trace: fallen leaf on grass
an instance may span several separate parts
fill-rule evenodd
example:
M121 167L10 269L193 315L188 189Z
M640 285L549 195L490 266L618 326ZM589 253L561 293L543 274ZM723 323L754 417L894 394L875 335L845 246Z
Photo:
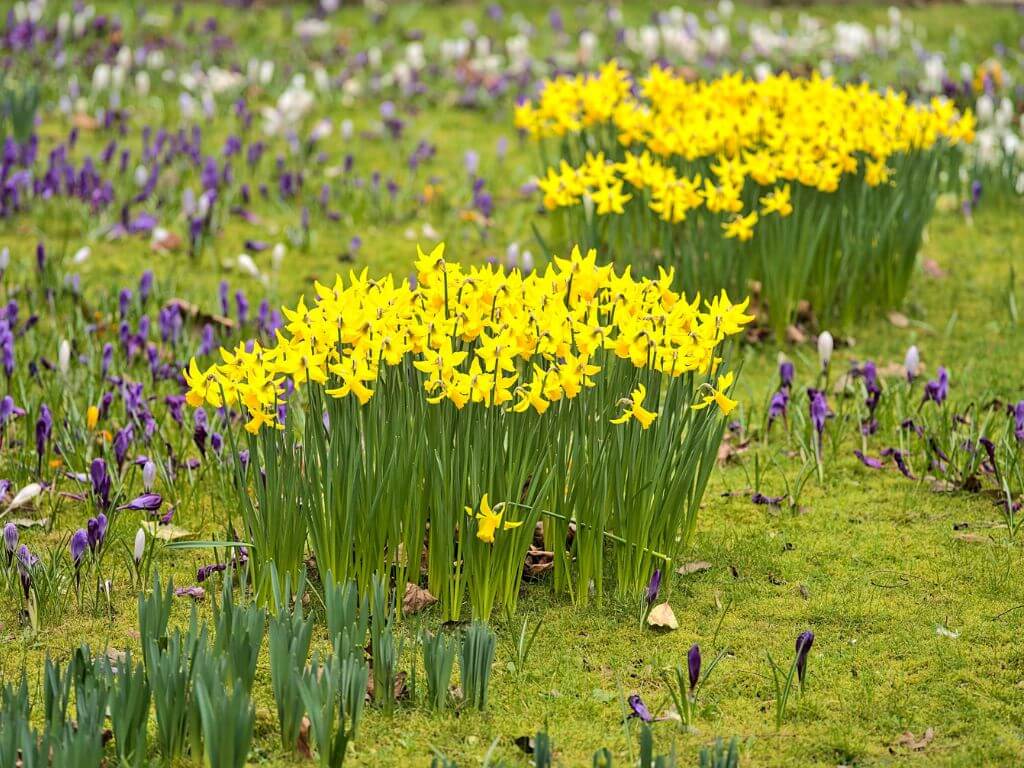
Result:
M936 627L936 634L940 636L952 639L958 639L960 635L959 631L951 630L939 623Z
M712 564L705 561L696 561L681 565L675 572L680 575L688 575L703 572L712 569Z
M896 311L892 311L888 313L888 320L894 327L901 328L905 328L909 327L909 320L906 315Z
M402 610L403 615L411 615L419 612L438 602L438 599L434 596L426 589L422 588L412 582L406 584L406 589L403 597Z
M897 745L916 751L924 750L934 739L934 730L929 727L919 738L909 731L904 732L897 741Z
M667 601L652 609L647 618L647 622L649 626L659 629L672 630L678 629L678 622L671 607Z
M22 518L15 518L8 521L20 529L27 529L37 527L46 527L49 522L49 518L36 519Z
M940 266L936 260L929 258L925 258L922 263L922 269L925 273L934 278L939 279L945 278L947 274L945 270Z
M196 536L193 532L179 526L173 524L159 525L154 521L143 521L142 526L149 535L154 537L159 540L170 541L186 540Z

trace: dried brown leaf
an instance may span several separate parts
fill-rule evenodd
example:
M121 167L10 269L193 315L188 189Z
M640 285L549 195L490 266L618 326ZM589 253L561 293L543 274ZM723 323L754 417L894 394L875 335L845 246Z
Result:
M673 630L678 629L678 622L671 607L667 601L654 607L650 612L647 618L648 625L655 629Z
M894 327L901 328L905 328L909 327L910 322L906 315L896 311L890 311L887 316L889 321Z
M904 747L913 751L920 751L925 749L934 739L934 730L930 726L919 738L909 731L904 732L895 743L899 746Z
M406 589L403 597L402 608L403 615L411 615L419 612L438 602L437 598L431 594L428 590L410 582L406 584Z
M676 573L683 576L698 573L712 569L712 564L705 561L694 561L696 562L685 563L676 569Z

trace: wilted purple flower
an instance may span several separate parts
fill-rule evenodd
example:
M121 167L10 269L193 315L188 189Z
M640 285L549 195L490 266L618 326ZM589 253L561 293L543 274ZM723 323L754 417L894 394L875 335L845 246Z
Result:
M108 509L110 505L109 495L110 496L111 483L105 460L101 458L95 458L90 466L90 477L92 484L93 493L98 503L102 509Z
M892 456L898 468L903 475L909 479L916 479L909 469L906 461L906 457L904 452L898 449L892 448L887 448L881 451L881 456Z
M646 601L648 605L652 605L658 597L662 575L660 569L655 569L652 575L646 591Z
M203 600L205 596L205 589L198 586L186 587L176 588L174 592L175 596L180 597L189 597L196 601Z
M799 682L803 686L805 678L807 661L808 655L814 641L814 635L812 631L806 630L798 635L796 642L796 664Z
M638 694L633 694L628 697L627 701L631 711L630 718L635 717L646 723L651 723L654 719L646 705Z
M226 570L227 565L218 563L200 567L197 572L197 580L201 583L208 579L213 573L222 572Z
M986 437L979 438L979 443L984 449L989 459L993 472L997 468L996 464L995 445L990 439Z
M755 505L762 505L778 507L785 498L785 496L767 496L759 492L757 492L752 495L751 500Z
M120 510L130 510L154 512L159 509L162 504L163 500L161 495L157 493L144 493L118 508Z
M854 455L866 466L873 469L883 469L884 464L881 460L867 456L861 450L854 450Z
M701 668L701 655L699 645L695 643L689 650L687 658L688 662L689 684L692 692L699 680Z
M945 401L948 395L948 370L944 367L939 367L937 379L931 380L926 383L924 397L922 402L932 401L939 405Z

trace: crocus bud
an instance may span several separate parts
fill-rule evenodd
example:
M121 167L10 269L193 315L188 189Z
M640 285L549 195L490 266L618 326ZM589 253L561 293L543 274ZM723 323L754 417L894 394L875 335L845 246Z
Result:
M90 545L88 532L84 529L78 529L72 537L70 543L70 551L72 559L76 569L78 568L85 551Z
M286 249L283 243L278 243L274 245L271 254L271 259L274 270L276 271L280 269L286 254Z
M135 564L139 565L142 559L144 553L146 542L146 537L145 530L140 527L136 534L134 543L133 556Z
M657 599L660 588L661 578L661 573L660 569L655 569L650 580L645 596L648 605L652 604Z
M81 265L88 259L91 254L91 248L88 246L83 246L76 251L71 260L72 264L77 265Z
M689 684L692 692L699 680L701 667L701 656L700 649L698 644L694 644L690 649L688 653L688 666Z
M817 343L817 347L819 360L822 370L827 370L829 366L834 348L834 340L830 332L824 331L818 336Z
M142 471L143 486L146 493L152 492L156 477L156 464L151 460L147 460L144 465Z
M17 527L13 522L8 522L5 526L3 532L3 537L5 549L8 557L8 564L13 558L14 554L18 547L19 535Z
M796 648L797 656L796 663L799 681L802 687L805 679L807 658L814 641L814 635L812 631L808 630L799 634L796 640Z
M908 349L905 356L904 365L908 381L912 382L919 375L920 369L920 354L916 345L912 345Z

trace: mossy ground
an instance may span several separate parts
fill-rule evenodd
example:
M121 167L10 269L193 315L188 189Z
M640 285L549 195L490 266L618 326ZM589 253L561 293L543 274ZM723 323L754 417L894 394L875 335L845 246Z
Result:
M706 658L729 649L705 690L695 733L682 734L671 721L654 725L660 752L676 743L685 764L715 736L740 738L744 765L1011 765L1024 763L1024 657L1020 644L1024 599L1021 542L1009 540L992 501L965 492L939 493L895 474L866 471L850 454L851 444L831 458L824 485L811 480L798 513L752 505L746 495L722 495L752 486L754 450L740 456L712 479L689 560L710 562L710 571L671 578L669 597L681 628L661 635L641 626L634 605L617 604L577 609L539 583L526 587L516 620L496 625L500 639L488 712L439 715L403 706L390 718L370 709L350 763L369 766L427 766L434 747L464 765L477 765L496 739L493 757L513 765L528 761L512 741L547 724L561 765L583 765L603 745L628 765L630 727L623 725L623 694L640 693L657 714L669 706L659 670L683 662L690 644L700 642ZM836 367L852 360L900 361L908 344L918 343L930 369L946 364L958 398L1019 397L1024 358L1021 327L1010 310L1013 268L1023 272L1024 212L1019 201L986 199L971 222L958 213L937 214L922 256L935 261L946 275L918 273L904 312L910 323L901 329L884 317L861 321L837 355ZM275 299L292 303L297 292L347 266L336 259L352 233L363 237L361 265L407 273L414 245L404 230L431 221L457 258L471 260L499 254L509 239L527 240L534 203L518 201L516 190L537 169L534 149L514 141L502 166L490 150L501 134L513 138L509 114L456 111L440 104L416 115L409 135L437 141L439 173L454 186L466 147L478 148L497 195L496 227L486 243L452 212L374 227L358 220L317 227L309 253L291 252L288 266L270 287ZM0 677L7 681L26 668L35 684L46 653L60 658L84 640L98 648L137 648L134 592L123 582L114 592L112 616L70 598L35 637L26 636L8 600L0 601ZM234 223L198 266L181 256L153 258L144 245L97 242L81 274L88 295L113 294L148 266L186 298L213 307L223 261L235 256L246 237L268 235ZM907 10L940 41L957 25L982 53L1020 21L1012 9L942 9ZM789 661L797 633L808 627L815 631L806 695L795 698L781 731L775 730L772 685L766 654ZM257 721L253 765L291 765L279 743L265 657L256 683ZM50 213L2 229L3 242L34 244L36 239L82 241L89 221L67 222ZM223 535L224 505L208 479L190 504L180 506L176 523L207 536ZM740 400L760 406L767 395L778 349L770 344L746 349ZM160 573L188 585L211 553L179 549L159 555ZM544 622L524 672L509 668L521 620ZM459 18L460 4L411 10L427 33L451 27ZM261 34L272 36L275 13L247 19L196 3L189 14L217 13L231 29L269 22ZM878 20L884 9L822 7L824 16ZM805 378L817 365L810 345L786 348ZM798 463L765 473L765 492L783 493L781 472L796 475ZM935 738L919 751L897 744L905 730L919 735L931 728ZM390 147L370 145L363 168L387 165ZM429 612L402 622L406 636L439 620ZM985 541L970 543L953 538L954 526L965 523ZM57 542L68 530L59 522L53 534L27 534ZM186 622L190 606L181 599L173 620ZM539 3L523 10L542 23L545 10ZM296 213L287 210L270 228L285 226ZM51 114L43 122L58 135L64 130ZM626 14L642 18L650 9L630 6ZM346 115L369 122L376 111ZM402 667L414 664L408 641ZM129 537L135 522L117 521ZM208 619L209 599L198 608ZM765 11L743 8L751 18Z

